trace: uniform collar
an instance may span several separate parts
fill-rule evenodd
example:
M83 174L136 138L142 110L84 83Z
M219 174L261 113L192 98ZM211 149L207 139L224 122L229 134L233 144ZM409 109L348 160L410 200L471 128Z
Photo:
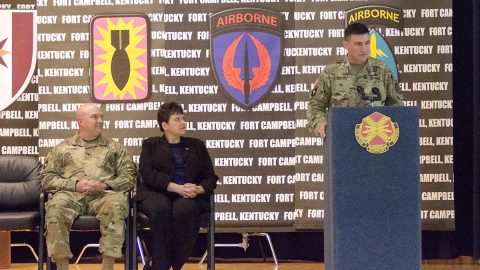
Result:
M74 136L70 138L69 142L73 145L85 147L86 146L107 146L109 143L106 137L105 137L101 134L94 140L88 142L84 140L80 137L78 131Z
M363 69L364 70L368 73L366 74L370 74L372 70L372 62L374 62L370 59L374 59L368 55L367 60L364 66L360 71L358 74L362 73ZM343 66L347 69L348 69L349 73L352 73L352 66L349 61L347 55L344 56Z

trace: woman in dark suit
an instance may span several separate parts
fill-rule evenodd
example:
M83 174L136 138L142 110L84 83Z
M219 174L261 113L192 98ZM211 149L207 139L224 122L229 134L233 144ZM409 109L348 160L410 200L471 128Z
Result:
M137 198L140 210L148 216L151 222L151 248L150 253L152 258L151 265L147 264L143 269L167 270L171 267L175 270L181 269L191 253L195 243L200 226L200 215L204 208L208 206L208 198L215 188L218 177L215 174L210 156L203 142L194 138L184 137L186 126L183 109L180 105L174 102L167 102L160 107L157 118L160 129L165 134L160 137L151 137L143 141L139 167L142 180L138 187Z

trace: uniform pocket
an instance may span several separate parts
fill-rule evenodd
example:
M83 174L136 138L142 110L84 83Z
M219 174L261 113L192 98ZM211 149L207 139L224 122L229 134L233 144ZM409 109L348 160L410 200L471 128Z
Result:
M113 174L115 170L116 160L116 153L112 151L108 150L103 156L104 157L103 160L99 161L97 164L98 167L106 171L105 172Z

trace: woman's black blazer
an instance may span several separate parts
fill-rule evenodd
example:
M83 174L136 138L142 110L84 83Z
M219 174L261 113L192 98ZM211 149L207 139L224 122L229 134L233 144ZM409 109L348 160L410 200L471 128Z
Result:
M148 138L143 141L139 167L140 175L141 176L138 182L138 186L136 199L140 201L151 196L155 196L157 192L168 193L167 188L168 184L173 180L175 164L173 154L169 143L164 136L160 137L152 137ZM187 182L202 186L206 192L196 197L202 200L208 201L208 197L216 187L216 182L218 178L215 174L211 158L204 143L199 139L187 137L181 137L180 143L181 145L181 155L185 165Z

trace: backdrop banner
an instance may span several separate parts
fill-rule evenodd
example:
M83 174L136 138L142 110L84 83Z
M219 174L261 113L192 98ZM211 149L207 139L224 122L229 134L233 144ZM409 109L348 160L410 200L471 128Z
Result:
M453 190L452 47L452 0L404 1L348 1L287 0L37 0L39 101L39 155L42 160L54 146L78 130L73 114L83 102L98 102L105 114L105 134L124 144L138 163L142 139L160 134L155 113L163 101L177 101L185 107L188 135L204 139L220 179L216 197L216 218L219 228L236 231L240 228L250 231L290 231L323 228L324 212L323 140L308 133L305 127L308 95L317 76L326 66L347 53L342 46L344 25L361 20L371 26L372 55L388 63L404 92L406 105L419 108L420 151L421 213L423 230L454 230ZM101 85L111 87L107 97L118 97L124 100L92 100L92 91ZM146 15L145 27L127 19L113 18ZM105 19L94 25L98 15ZM94 64L91 57L95 57L102 66ZM148 98L132 101L132 96Z

